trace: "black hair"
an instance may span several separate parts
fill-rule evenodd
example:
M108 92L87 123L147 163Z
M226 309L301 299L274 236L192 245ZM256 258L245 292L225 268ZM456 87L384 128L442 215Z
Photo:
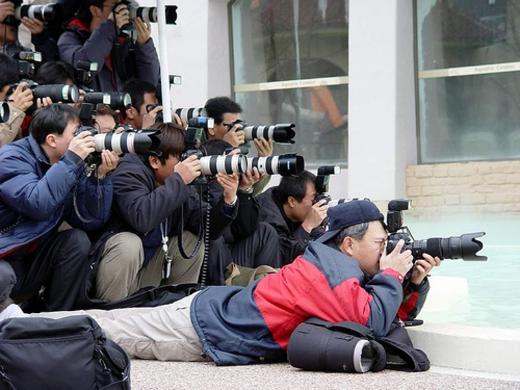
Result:
M158 137L160 141L160 146L153 152L148 154L157 156L163 165L170 155L178 157L185 151L185 130L181 127L174 123L157 123L150 127L152 129L157 129L161 131Z
M144 102L144 97L145 93L157 93L156 87L152 84L146 81L139 79L135 78L129 80L125 83L123 87L123 91L127 93L131 96L132 104L134 108L139 111Z
M62 135L69 122L75 121L80 122L78 113L74 109L74 108L66 104L53 104L49 106L39 109L34 116L30 124L30 132L34 139L40 144L44 144L47 135L52 134Z
M80 2L80 5L76 13L75 17L84 23L89 24L92 20L92 15L90 12L90 8L89 8L91 5L103 9L103 6L104 0L85 0Z
M18 62L14 59L6 54L0 52L0 89L8 85L18 82L20 79L18 68Z
M307 184L310 183L315 184L316 176L312 173L305 170L300 173L296 175L282 177L279 185L274 190L277 197L280 203L285 204L290 196L294 197L299 203L305 197L307 189Z
M71 64L60 61L50 61L41 65L38 70L36 74L34 79L37 83L42 85L49 84L65 84L69 81L75 82L75 74L73 66Z
M221 139L212 139L203 144L200 149L208 156L213 155L223 155L226 151L227 149L232 148L232 145L225 141Z
M227 97L216 97L208 100L205 105L205 109L207 116L214 119L215 124L221 124L223 121L223 114L228 113L233 113L237 114L242 112L242 109L240 105Z

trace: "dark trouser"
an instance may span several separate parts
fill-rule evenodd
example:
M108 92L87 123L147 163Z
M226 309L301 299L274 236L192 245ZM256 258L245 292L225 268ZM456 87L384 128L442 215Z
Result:
M209 252L208 265L208 279L206 284L211 285L223 285L225 280L224 275L224 270L229 263L233 262L239 265L248 267L255 268L261 265L268 265L277 268L282 266L280 255L279 240L277 232L271 225L263 223L259 223L258 227L254 234L242 240L232 243L226 243L223 238L217 240L211 241Z
M30 299L38 295L42 286L45 286L43 307L28 307L24 305L24 310L41 310L48 311L69 310L73 309L80 290L87 275L89 267L88 254L90 247L90 242L86 233L76 228L55 233L38 246L37 251L29 255L21 255L17 253L6 256L5 260L9 262L15 271L17 282L10 296L16 301Z

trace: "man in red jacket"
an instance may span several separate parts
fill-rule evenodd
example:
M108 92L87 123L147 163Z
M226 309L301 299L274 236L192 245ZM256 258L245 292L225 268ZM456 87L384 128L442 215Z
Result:
M108 336L120 344L131 356L139 358L178 361L200 361L208 358L218 365L239 365L283 361L290 336L296 327L310 317L317 317L329 322L352 321L370 327L376 337L387 335L403 300L403 279L412 266L413 259L410 250L401 251L404 244L402 239L388 255L384 249L387 235L383 222L383 216L372 202L365 200L354 200L328 209L329 231L318 240L310 244L305 253L279 271L245 288L217 286L209 287L172 304L154 308L139 308L108 311L85 312L97 320ZM44 313L43 316L63 316L71 313ZM433 266L436 260L427 255L426 262Z

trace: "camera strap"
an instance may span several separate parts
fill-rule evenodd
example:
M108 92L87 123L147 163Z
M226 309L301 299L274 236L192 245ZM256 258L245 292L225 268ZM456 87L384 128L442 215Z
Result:
M172 258L169 254L168 249L168 217L166 220L160 223L161 238L163 255L164 255L164 260L162 274L162 279L164 280L169 278L171 274Z

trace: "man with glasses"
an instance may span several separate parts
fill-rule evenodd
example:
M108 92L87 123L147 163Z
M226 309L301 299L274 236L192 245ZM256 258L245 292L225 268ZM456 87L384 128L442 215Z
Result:
M169 305L152 308L143 308L103 311L83 312L95 318L110 338L117 342L134 358L179 361L201 361L209 359L220 365L240 365L284 361L290 336L299 324L313 316L331 322L352 321L371 328L375 337L388 335L404 298L402 284L413 265L413 257L410 250L402 251L404 243L401 239L392 252L387 254L383 244L387 235L383 222L383 216L374 204L367 200L353 200L328 209L329 230L317 241L311 243L305 253L280 270L247 287L212 286ZM82 312L69 313L44 313L40 316L61 317Z

